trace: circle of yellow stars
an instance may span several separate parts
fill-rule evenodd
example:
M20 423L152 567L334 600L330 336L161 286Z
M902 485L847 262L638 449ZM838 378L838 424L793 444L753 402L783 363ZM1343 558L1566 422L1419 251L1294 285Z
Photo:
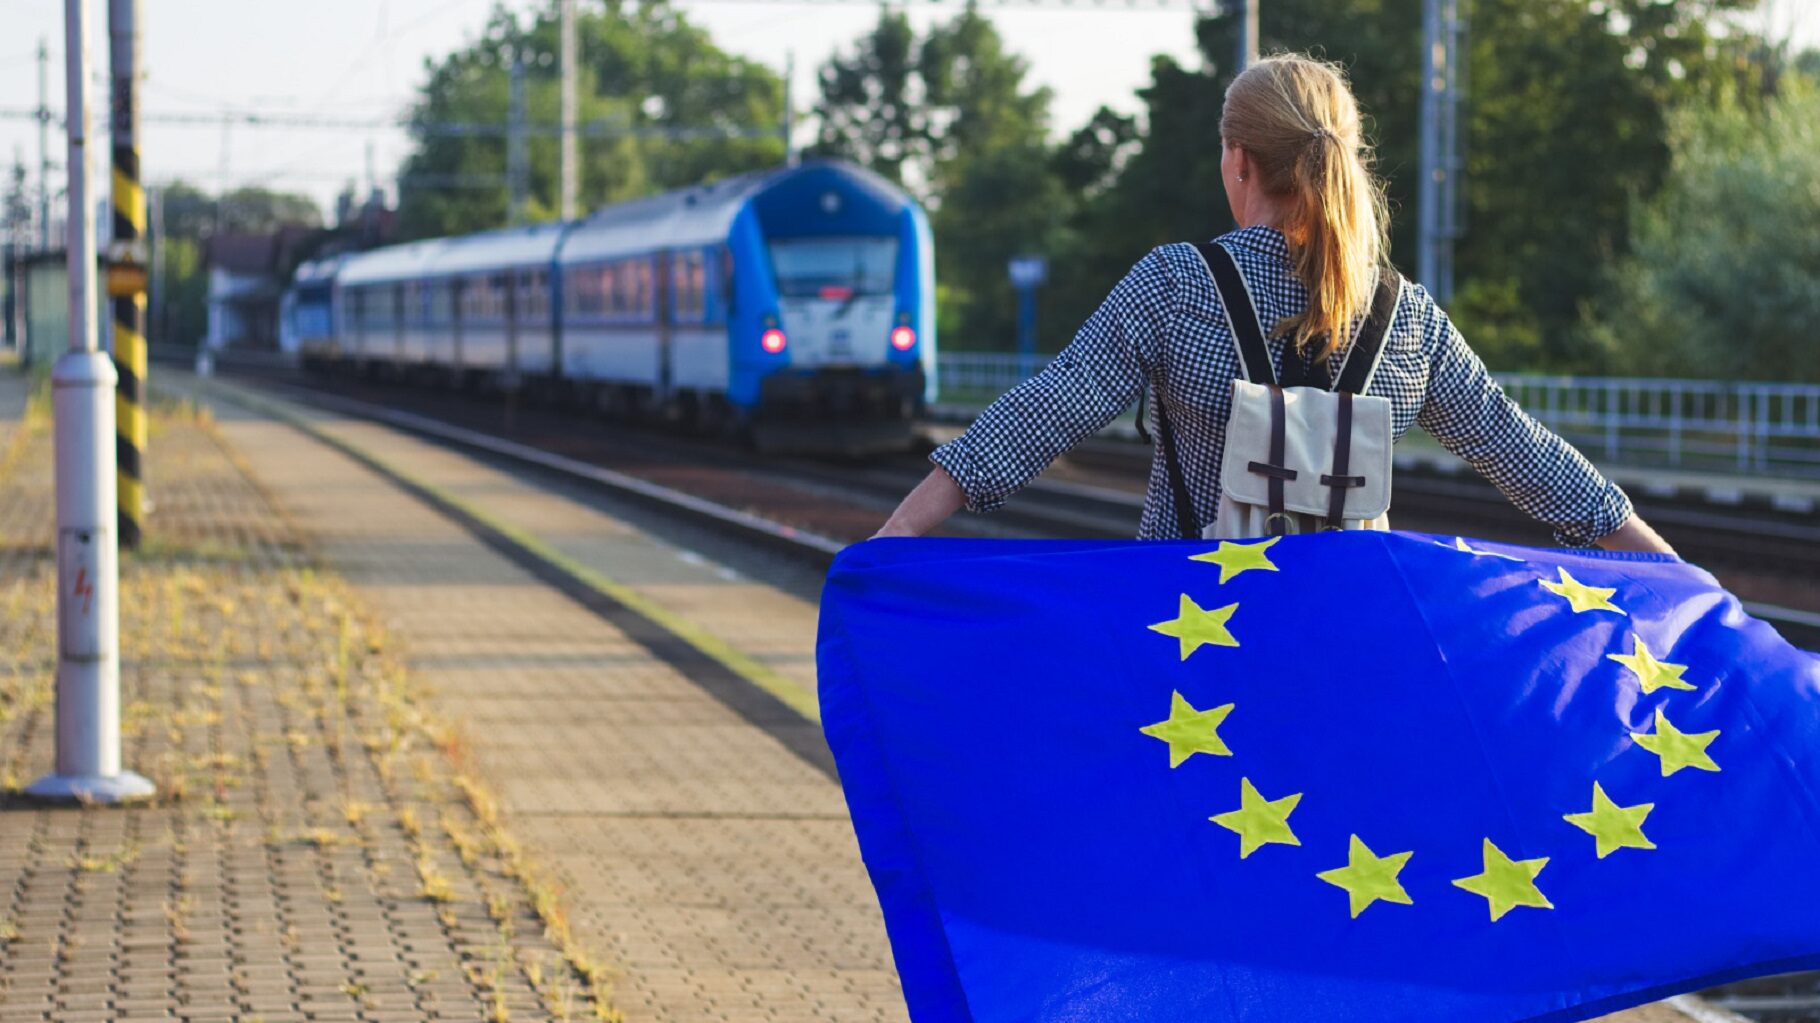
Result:
M1452 881L1454 886L1485 899L1493 923L1518 907L1554 909L1536 882L1550 858L1515 860L1486 836L1481 849L1482 872ZM1414 851L1378 855L1355 833L1349 839L1346 864L1317 873L1315 877L1346 892L1353 919L1377 902L1413 905L1413 900L1398 879ZM1302 845L1288 821L1305 793L1265 796L1248 776L1240 779L1239 808L1210 816L1209 821L1238 835L1240 859L1246 859L1268 845ZM1234 754L1217 730L1236 708L1233 702L1204 709L1194 707L1180 691L1172 691L1168 718L1139 728L1140 733L1167 743L1170 769L1179 767L1196 753L1227 757ZM1618 805L1595 780L1588 811L1562 815L1564 822L1592 836L1600 860L1622 849L1655 850L1642 827L1655 804ZM1177 639L1182 662L1204 647L1239 647L1240 641L1229 626L1240 604L1204 607L1183 592L1173 619L1149 625L1149 630ZM1660 706L1654 712L1653 731L1630 733L1637 746L1657 756L1663 778L1686 768L1716 772L1721 769L1706 751L1721 732L1686 733L1676 727ZM1634 632L1630 654L1606 654L1606 659L1624 666L1645 695L1663 689L1694 691L1698 687L1683 677L1688 666L1662 662ZM1280 537L1258 542L1221 541L1216 550L1194 555L1189 560L1219 566L1219 586L1247 571L1280 571L1268 555ZM1617 589L1586 585L1559 566L1557 579L1537 579L1541 588L1567 601L1573 614L1606 613L1629 617L1613 600ZM1522 559L1470 546L1462 537L1442 546L1465 554L1516 561Z

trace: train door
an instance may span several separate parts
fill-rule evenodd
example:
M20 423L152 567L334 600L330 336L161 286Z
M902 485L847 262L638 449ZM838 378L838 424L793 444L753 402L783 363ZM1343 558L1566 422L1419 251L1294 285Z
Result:
M465 278L451 275L448 279L449 297L451 348L450 366L453 377L458 384L461 380L464 368L463 351L463 306L466 283Z
M392 360L396 366L403 364L405 338L406 310L406 286L401 283L395 283L390 288L393 311L393 347Z

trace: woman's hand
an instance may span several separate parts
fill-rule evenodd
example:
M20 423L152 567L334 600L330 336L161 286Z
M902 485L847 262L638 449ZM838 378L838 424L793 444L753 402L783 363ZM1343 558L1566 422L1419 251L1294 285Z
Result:
M1634 512L1618 529L1597 541L1598 546L1607 550L1646 552L1676 555L1672 547L1651 527Z
M938 526L965 505L965 494L946 471L938 467L932 470L903 500L887 521L874 533L874 538L897 536L921 536Z

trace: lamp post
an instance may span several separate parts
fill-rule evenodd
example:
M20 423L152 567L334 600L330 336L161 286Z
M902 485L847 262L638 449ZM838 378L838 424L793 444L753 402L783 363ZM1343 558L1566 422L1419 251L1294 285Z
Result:
M116 530L115 392L117 376L112 360L97 348L95 212L89 202L87 41L88 23L85 0L66 0L68 171L67 257L68 261L70 349L54 366L52 375L55 452L57 595L59 656L55 692L56 730L55 771L32 782L26 793L45 800L114 803L153 795L150 781L121 767L118 608L118 536Z

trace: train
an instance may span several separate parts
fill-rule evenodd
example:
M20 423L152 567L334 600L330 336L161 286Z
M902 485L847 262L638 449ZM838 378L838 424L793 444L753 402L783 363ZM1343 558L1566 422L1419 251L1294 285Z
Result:
M817 159L606 206L580 219L412 242L317 260L300 265L282 302L283 344L310 370L341 370L540 396L603 412L796 443L820 439L869 446L909 443L914 424L937 394L934 254L928 216L908 192L861 166Z

